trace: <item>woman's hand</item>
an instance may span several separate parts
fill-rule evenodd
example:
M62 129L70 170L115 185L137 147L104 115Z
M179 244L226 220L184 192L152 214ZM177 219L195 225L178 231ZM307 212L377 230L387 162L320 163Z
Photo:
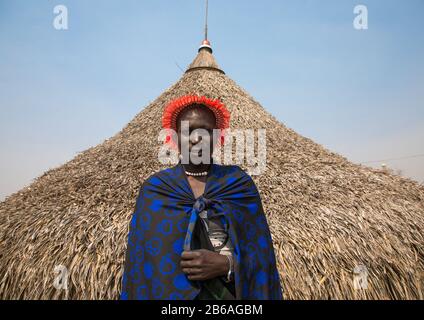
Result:
M204 249L198 249L200 250L183 251L181 255L181 267L183 272L187 274L189 280L205 280L228 274L229 266L229 262L227 257L223 255L216 252Z

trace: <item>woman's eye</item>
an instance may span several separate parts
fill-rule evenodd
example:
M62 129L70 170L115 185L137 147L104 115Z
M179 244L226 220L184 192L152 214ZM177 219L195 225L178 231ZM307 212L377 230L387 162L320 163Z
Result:
M190 132L184 131L180 131L180 134L182 138L187 138L195 140L210 139L213 137L213 130L211 129L204 129L204 131L200 132L194 130L188 131Z

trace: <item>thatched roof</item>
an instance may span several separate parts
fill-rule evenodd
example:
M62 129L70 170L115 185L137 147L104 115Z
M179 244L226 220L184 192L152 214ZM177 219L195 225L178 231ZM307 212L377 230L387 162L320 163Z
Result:
M285 298L292 299L338 299L373 298L377 299L424 298L424 188L414 181L382 171L351 163L345 158L298 134L278 121L232 80L216 68L191 66L191 70L143 110L120 132L106 141L79 154L71 161L40 176L28 187L10 196L0 204L0 298L25 299L40 299L63 298L64 294L53 287L55 266L62 265L69 269L69 299L117 299L119 294L129 222L140 185L151 174L163 168L157 160L157 152L160 145L157 139L163 107L171 100L184 94L193 93L221 99L232 113L231 128L267 128L267 170L261 175L254 177L260 192L272 234ZM352 280L354 267L362 264L368 268L368 290L355 291ZM214 58L209 51L201 50L194 66Z

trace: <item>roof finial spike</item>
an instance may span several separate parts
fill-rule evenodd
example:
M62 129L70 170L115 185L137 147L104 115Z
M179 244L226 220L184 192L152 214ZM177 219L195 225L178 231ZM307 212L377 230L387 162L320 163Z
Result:
M202 42L201 46L199 48L199 53L200 51L200 50L205 49L212 53L212 48L208 39L208 0L206 0L206 7L205 22L205 26L204 33L205 31L204 39Z
M205 24L205 36L204 40L208 40L208 0L206 0L206 9Z

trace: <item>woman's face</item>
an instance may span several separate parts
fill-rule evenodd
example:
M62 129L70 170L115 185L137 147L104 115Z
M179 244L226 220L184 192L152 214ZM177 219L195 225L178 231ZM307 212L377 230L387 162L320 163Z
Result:
M197 162L209 164L212 156L214 146L213 135L213 129L216 129L216 119L214 113L206 107L198 105L193 105L185 109L178 115L177 120L178 148L183 157L184 160L185 158L184 150L188 150L189 158L189 163L200 164ZM188 122L188 127L184 125L183 121ZM206 155L202 153L206 151Z

